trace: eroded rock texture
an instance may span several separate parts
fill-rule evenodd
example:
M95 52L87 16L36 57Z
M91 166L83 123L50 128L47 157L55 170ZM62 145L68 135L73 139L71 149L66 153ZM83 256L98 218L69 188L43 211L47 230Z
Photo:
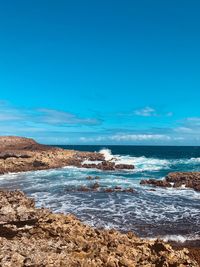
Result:
M150 185L162 187L170 187L177 188L181 187L192 188L197 191L200 191L200 172L171 172L173 173L169 173L164 180L148 179L150 180L141 180L140 184L146 185Z
M11 172L17 172L34 170L38 170L63 167L66 166L72 166L90 168L95 168L103 170L128 169L133 169L134 166L123 164L118 165L113 162L106 161L104 157L101 153L93 152L83 152L79 151L62 149L57 147L44 145L39 144L32 139L20 137L9 136L5 137L1 136L0 139L0 174ZM87 164L84 163L86 160L94 163ZM99 165L95 163L96 161L100 161Z
M195 267L199 266L189 258L187 249L178 250L178 251L173 250L171 246L158 240L156 241L146 241L137 237L133 233L123 234L117 231L111 230L100 230L92 228L82 223L72 215L54 214L46 209L36 209L33 200L27 198L22 192L16 191L11 192L5 191L0 191L0 266L5 267L32 266L36 267L51 266L60 267L58 266L75 267L133 267L135 266L140 267L144 266L148 267L159 267L163 266L174 267L192 266Z

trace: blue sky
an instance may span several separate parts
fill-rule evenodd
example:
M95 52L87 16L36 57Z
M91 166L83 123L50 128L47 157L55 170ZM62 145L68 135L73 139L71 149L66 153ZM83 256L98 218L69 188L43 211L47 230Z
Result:
M40 0L20 1L8 0L0 3L0 135L19 135L32 137L43 143L68 144L128 144L161 145L200 145L200 16L200 1L169 0L165 1L145 0L137 1L133 0L113 1L109 0L93 1Z

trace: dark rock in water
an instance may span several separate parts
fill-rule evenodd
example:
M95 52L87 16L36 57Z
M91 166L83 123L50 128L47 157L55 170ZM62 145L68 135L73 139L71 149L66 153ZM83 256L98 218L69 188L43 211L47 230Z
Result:
M85 186L80 186L78 189L78 191L87 192L91 190L91 189Z
M171 184L165 180L150 179L148 180L141 180L140 184L143 185L149 185L163 187L171 187Z
M135 193L137 191L132 188L128 188L124 190L124 192L133 193Z
M91 176L87 176L86 179L89 180L96 180L101 178L98 176L93 176L95 177Z
M122 187L118 186L115 186L114 189L117 190L122 190Z
M161 241L146 240L138 237L132 233L125 234L114 230L104 230L96 229L82 223L74 215L54 214L45 208L41 209L35 208L34 201L29 199L22 193L18 191L14 192L6 192L0 191L0 249L1 253L0 262L0 266L4 267L25 267L32 266L43 267L47 266L64 267L73 267L77 266L88 267L111 267L124 266L128 267L139 266L143 267L150 266L163 266L198 267L197 263L189 258L187 249L173 250L171 246Z
M116 164L115 162L107 161L103 161L97 164L93 163L91 163L83 164L82 167L87 168L94 168L106 171L108 170L112 170L113 172L113 170L134 169L134 166L133 165L121 164Z
M115 170L115 163L114 162L104 161L103 162L98 164L97 167L98 169L105 170Z
M172 186L177 187L184 186L186 187L195 189L196 191L200 191L200 172L175 172L173 173L169 173L166 177L166 181L175 184Z
M87 176L86 179L88 180L92 180L94 178L91 176Z
M164 180L148 179L150 180L141 180L140 184L145 185L150 185L162 187L169 187L178 188L182 187L191 188L197 191L200 191L200 172L171 172L173 173L169 173Z
M134 169L134 166L133 165L123 164L116 164L115 167L117 169Z
M107 188L103 191L106 193L111 193L115 191L113 188Z
M99 188L100 186L98 182L96 182L89 187L94 190L95 190Z
M126 188L122 189L124 188L117 186L113 188L108 188L104 189L103 193L104 192L107 193L111 193L115 192L120 193L137 193L135 192L137 191L132 188Z

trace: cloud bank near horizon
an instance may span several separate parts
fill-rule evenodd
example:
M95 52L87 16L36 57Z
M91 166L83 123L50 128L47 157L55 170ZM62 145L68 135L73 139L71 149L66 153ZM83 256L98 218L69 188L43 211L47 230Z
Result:
M121 122L113 124L111 120L117 120L118 116L117 114L112 115L111 119L109 115L107 119L105 114L104 119L91 116L86 117L78 115L68 111L59 110L42 107L38 108L28 108L16 107L0 100L0 119L1 135L20 135L34 138L39 141L44 143L67 144L120 144L171 145L200 145L200 117L191 117L180 120L173 123L174 127L153 127L154 122L149 128L142 119L149 119L153 117L159 120L159 111L152 107L145 107L132 113L133 120L128 126L126 122L130 117L127 113L127 120L125 118L124 123L125 125ZM141 117L140 126L143 121L143 127L136 126L140 124L134 123L134 116L137 120L137 117ZM172 111L169 116L168 113L162 113L164 117L172 116Z

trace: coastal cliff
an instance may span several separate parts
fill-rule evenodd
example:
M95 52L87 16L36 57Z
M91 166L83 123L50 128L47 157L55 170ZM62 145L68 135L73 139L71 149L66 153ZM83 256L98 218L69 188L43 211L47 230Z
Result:
M41 209L35 208L34 200L27 198L21 191L0 191L0 264L2 267L25 266L33 266L37 267L48 266L58 266L75 267L79 266L86 267L117 267L150 266L155 267L164 266L168 267L177 266L198 267L197 263L189 258L189 252L187 249L175 250L168 244L158 240L153 241L141 239L132 233L123 234L114 230L101 230L93 228L84 224L72 215L54 214L46 208Z

